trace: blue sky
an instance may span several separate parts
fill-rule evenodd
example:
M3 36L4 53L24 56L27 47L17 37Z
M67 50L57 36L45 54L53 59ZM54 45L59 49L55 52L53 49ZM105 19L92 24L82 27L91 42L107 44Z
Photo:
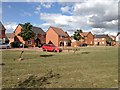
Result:
M36 14L35 11L37 12L36 8L39 7L40 3L36 2L28 2L30 3L26 2L6 2L2 3L3 8L2 6L2 9L3 13L2 16L2 21L5 22L12 22L21 23L30 22L32 24L41 24L45 22L41 20L40 19L39 14ZM43 8L37 11L40 13L42 12L43 14L44 12L47 13L54 13L52 12L57 13L61 13L59 8L60 8L59 4L56 3L54 7L48 8L47 9L43 7L41 7Z
M90 31L94 34L111 34L116 35L117 31L118 20L117 15L118 17L118 6L117 8L118 2L115 0L105 0L107 1L97 0L95 1L89 0L82 2L66 2L62 1L64 2L31 2L32 1L26 2L2 2L2 22L6 28L7 29L6 32L13 32L18 24L21 23L23 24L27 22L30 22L32 25L40 27L46 32L50 25L51 26L61 27L64 31L67 31L71 36L76 29L81 29L86 32L89 31Z

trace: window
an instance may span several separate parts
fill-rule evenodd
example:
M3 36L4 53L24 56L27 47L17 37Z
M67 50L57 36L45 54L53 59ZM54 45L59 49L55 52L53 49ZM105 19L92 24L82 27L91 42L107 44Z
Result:
M95 42L96 45L98 42Z
M104 38L101 39L104 40Z
M89 43L92 44L92 41Z
M28 44L32 44L31 40L28 40Z
M2 39L0 39L0 44L2 44Z
M5 38L3 38L2 43L5 43Z
M101 43L104 44L104 42Z
M59 37L62 39L62 36Z

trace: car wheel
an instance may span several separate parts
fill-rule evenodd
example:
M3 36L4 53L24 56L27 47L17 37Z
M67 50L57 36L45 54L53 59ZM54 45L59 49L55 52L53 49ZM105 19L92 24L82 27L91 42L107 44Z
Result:
M53 51L54 52L56 52L55 48Z

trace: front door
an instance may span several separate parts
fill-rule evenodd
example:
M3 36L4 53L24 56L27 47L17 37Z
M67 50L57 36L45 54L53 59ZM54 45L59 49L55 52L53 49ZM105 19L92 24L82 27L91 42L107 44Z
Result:
M38 47L41 42L39 38L35 39L35 46Z
M101 42L98 42L98 47L100 43Z

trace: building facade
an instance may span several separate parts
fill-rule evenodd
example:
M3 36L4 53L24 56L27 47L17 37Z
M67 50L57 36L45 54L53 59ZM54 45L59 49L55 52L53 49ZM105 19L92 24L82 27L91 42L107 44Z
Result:
M70 42L70 38L67 32L64 32L61 28L55 27L50 26L47 32L46 33L46 43L49 44L54 44L56 46L68 46Z
M45 39L46 41L46 35L44 31L40 28L38 27L32 26L32 30L34 34L34 38L29 39L31 40L24 41L22 37L17 35L21 32L23 24L19 24L16 28L14 32L15 37L14 38L15 43L16 42L20 42L28 46L33 46L31 47L40 46L38 45L42 44L46 42Z
M5 32L6 30L3 24L0 22L0 44L5 44L6 37Z
M100 34L102 35L94 35L94 45L97 46L106 46L107 44L107 39L109 36L105 34Z
M83 32L81 33L80 34L83 39L81 40L88 45L94 45L94 35L90 32Z

